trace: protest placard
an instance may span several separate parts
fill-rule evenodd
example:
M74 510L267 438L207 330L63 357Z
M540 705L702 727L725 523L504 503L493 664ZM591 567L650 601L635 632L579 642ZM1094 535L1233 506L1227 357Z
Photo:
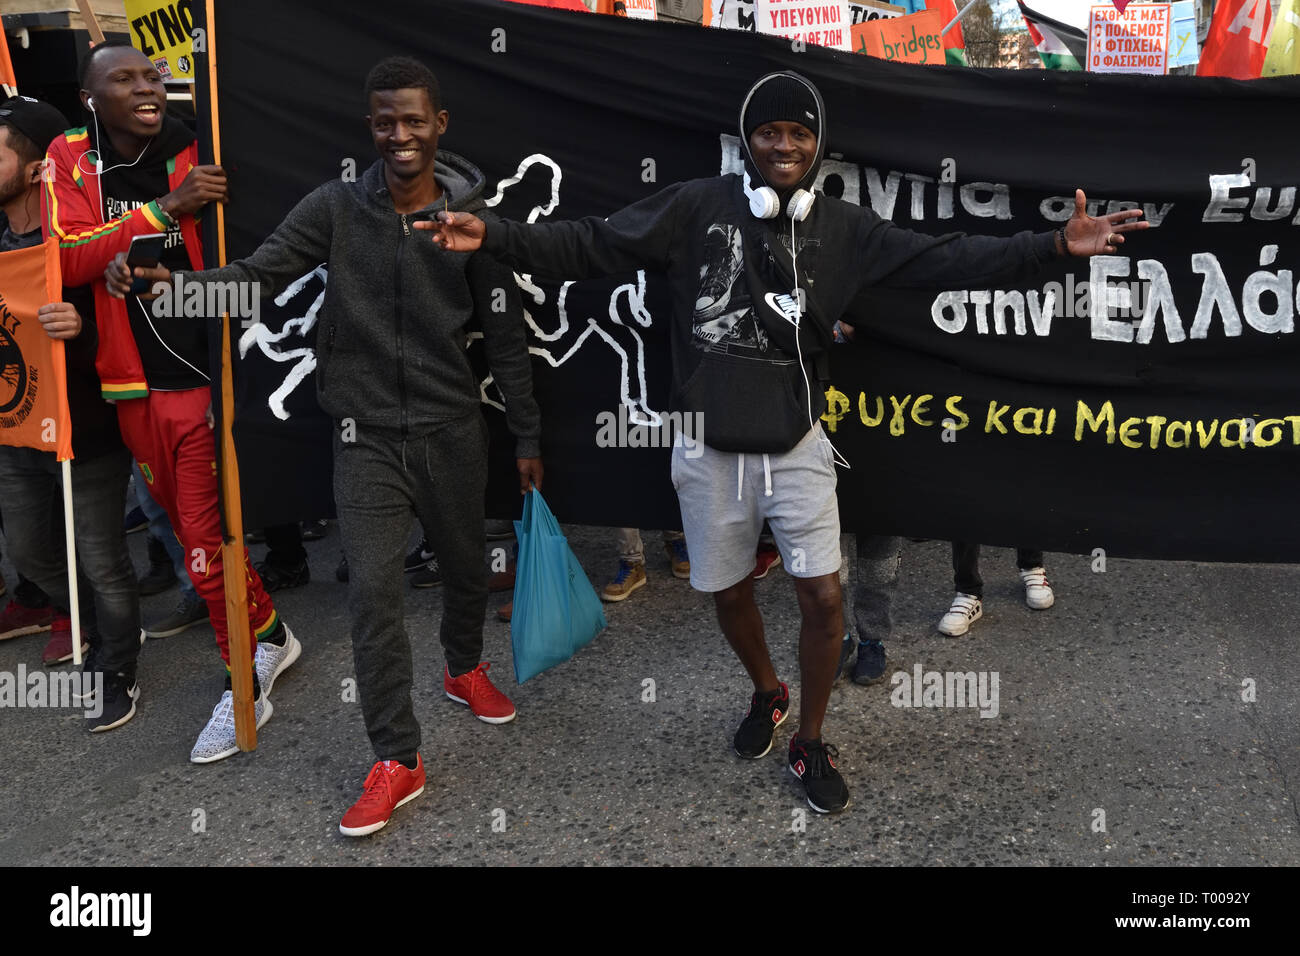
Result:
M1086 69L1091 72L1161 74L1167 73L1171 22L1171 5L1157 3L1131 4L1122 13L1112 5L1094 5L1091 9L1088 33L1088 48Z

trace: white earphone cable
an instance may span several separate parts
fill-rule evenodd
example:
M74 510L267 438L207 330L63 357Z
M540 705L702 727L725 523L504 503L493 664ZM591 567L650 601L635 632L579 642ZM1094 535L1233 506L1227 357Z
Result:
M180 362L196 373L206 382L210 383L211 379L207 374L194 366L170 347L159 333L153 323L148 310L137 296L136 301L140 308L147 324L164 349Z
M793 298L796 312L796 347L798 360L805 387L809 425L810 431L815 427L813 419L810 382L807 373L807 369L802 354L800 330L803 314L803 301L799 284L797 266L797 245L795 233L795 220L791 216L791 252L794 276ZM824 431L817 437L831 448L834 462L846 469L851 469L850 465L826 435Z
M94 171L85 169L82 165L82 161L85 157L85 152L75 160L77 168L85 175L94 175L96 179L101 225L106 223L102 182L102 174L118 169L133 167L138 164L153 141L153 137L147 142L135 161L128 163L120 163L110 167L106 170L102 168L102 156L101 137L98 129L97 112L92 108L91 113L95 131L95 167Z

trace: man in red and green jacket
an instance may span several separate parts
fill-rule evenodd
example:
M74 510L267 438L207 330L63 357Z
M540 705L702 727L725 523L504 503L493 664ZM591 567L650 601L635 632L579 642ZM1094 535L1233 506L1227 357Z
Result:
M131 294L120 300L107 294L102 273L117 253L127 251L135 235L166 234L162 263L173 268L200 269L203 261L196 217L208 203L226 200L226 179L221 167L199 165L193 132L165 115L167 94L153 62L127 44L108 43L95 47L82 64L81 97L92 119L88 127L68 131L49 146L45 226L59 240L64 281L70 286L93 284L99 341L96 364L105 398L116 402L122 435L150 486L150 493L165 508L186 554L190 576L208 611L228 673L229 655L214 440L211 427L206 324L155 321L147 302ZM280 619L245 551L250 632L254 643L256 718L259 728L272 714L268 693L275 678L299 656L302 647ZM191 753L192 762L207 763L237 753L229 675L225 691Z

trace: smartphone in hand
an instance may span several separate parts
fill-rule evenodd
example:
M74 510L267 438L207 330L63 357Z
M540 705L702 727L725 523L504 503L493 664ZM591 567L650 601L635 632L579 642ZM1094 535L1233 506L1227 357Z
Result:
M136 267L153 268L158 267L165 245L166 233L153 233L133 237L127 256L126 263L133 273ZM150 281L144 278L135 277L130 288L131 294L139 296L150 289Z

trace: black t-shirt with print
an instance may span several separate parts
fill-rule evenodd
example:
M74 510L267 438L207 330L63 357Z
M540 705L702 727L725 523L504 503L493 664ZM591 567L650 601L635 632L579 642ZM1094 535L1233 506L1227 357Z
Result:
M207 316L179 317L180 308L174 308L172 317L155 317L150 301L127 295L126 303L132 331L142 362L147 383L152 390L182 390L206 386L208 382L208 341ZM169 193L167 160L181 151L195 138L179 121L166 118L162 129L136 163L134 157L123 158L116 153L107 137L102 138L104 172L102 177L105 220L111 221ZM169 229L160 263L173 272L191 269L178 223Z

